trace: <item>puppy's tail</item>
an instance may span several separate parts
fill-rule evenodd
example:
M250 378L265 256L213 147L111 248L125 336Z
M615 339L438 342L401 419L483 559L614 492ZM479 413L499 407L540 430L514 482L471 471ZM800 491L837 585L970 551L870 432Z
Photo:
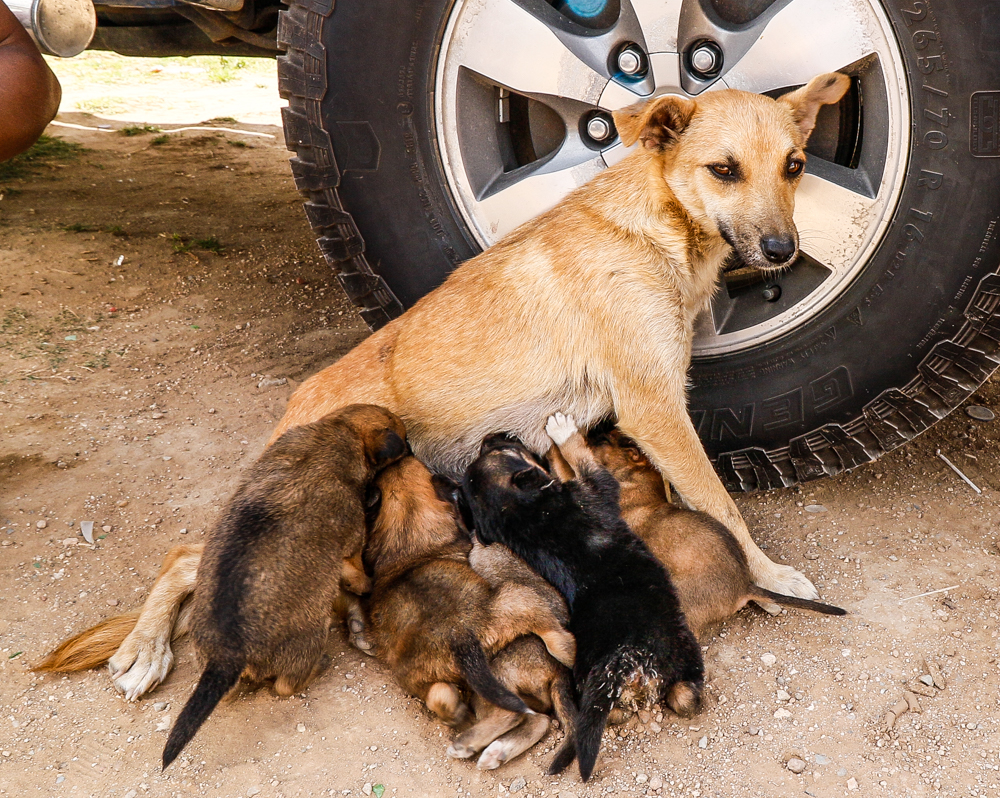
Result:
M553 682L551 688L551 698L556 715L565 733L564 739L547 771L548 775L556 775L566 769L576 756L576 750L574 742L576 725L577 707L574 699L571 679L568 670L563 670Z
M841 616L847 614L847 610L842 608L817 601L776 593L755 585L751 585L748 594L753 599L760 599L770 601L780 605L817 612L823 614Z
M82 671L103 665L114 655L118 648L134 627L139 616L139 611L107 619L63 642L31 669L37 672L54 672L61 673Z
M575 717L571 730L565 738L547 772L551 775L558 774L571 764L574 758L578 758L581 779L586 782L592 773L600 748L601 738L614 702L614 693L618 691L608 689L608 684L601 673L591 673L586 682L580 701L580 708Z
M162 766L164 770L171 764L225 695L237 683L244 666L235 662L223 663L209 661L194 691L181 712L167 740L162 757Z
M459 669L469 686L480 696L491 703L505 710L522 714L533 714L524 701L502 684L492 671L479 639L471 632L457 634L451 642L451 650L458 663Z

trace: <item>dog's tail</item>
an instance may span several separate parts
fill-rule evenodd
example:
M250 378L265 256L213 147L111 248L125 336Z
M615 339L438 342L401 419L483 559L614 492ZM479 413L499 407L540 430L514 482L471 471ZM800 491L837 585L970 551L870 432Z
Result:
M51 672L62 673L83 671L106 664L134 627L139 616L139 611L106 619L63 642L31 669L37 672Z
M492 671L480 641L473 632L468 632L456 634L451 643L451 650L457 661L459 669L469 686L484 699L505 710L522 714L532 714L532 710L520 698L501 683Z
M162 769L166 769L190 740L222 699L237 682L243 670L243 665L235 662L220 663L210 661L203 672L194 691L181 712L167 740L162 757Z
M817 601L776 593L755 585L751 585L748 594L753 599L760 599L770 601L780 605L817 612L823 614L841 616L847 614L847 610L842 608Z
M606 675L602 670L592 671L585 682L578 710L565 739L556 754L547 772L550 776L558 774L571 764L574 758L578 758L581 779L586 782L592 773L600 748L601 738L618 691L613 685L610 690Z
M552 762L547 772L550 775L556 775L566 769L576 756L576 750L574 742L578 710L573 695L572 681L568 670L562 670L553 682L551 688L551 698L556 715L565 733L565 737Z

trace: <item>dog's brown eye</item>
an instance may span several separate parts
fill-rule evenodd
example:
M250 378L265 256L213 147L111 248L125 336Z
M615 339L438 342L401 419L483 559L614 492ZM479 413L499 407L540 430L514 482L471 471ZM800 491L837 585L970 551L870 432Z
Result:
M792 160L788 162L787 171L788 174L794 176L800 174L803 170L804 166L804 162L799 160Z
M714 164L709 166L709 169L716 175L720 177L727 178L733 176L733 171L730 166L723 164Z

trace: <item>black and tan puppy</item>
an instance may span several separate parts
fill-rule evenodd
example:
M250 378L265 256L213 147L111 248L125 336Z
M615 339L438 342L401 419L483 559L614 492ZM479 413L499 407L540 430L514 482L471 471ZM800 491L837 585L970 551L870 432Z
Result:
M571 419L558 414L550 419L546 429L577 477L564 483L549 473L546 462L512 440L498 435L484 441L480 456L469 468L463 480L463 498L477 536L483 543L504 543L562 593L570 608L570 627L578 643L574 671L579 709L572 734L567 736L548 772L561 772L577 755L582 779L587 780L593 769L608 716L615 704L635 710L661 701L680 715L692 715L698 708L705 673L699 646L685 621L667 571L620 516L617 482L593 457Z
M707 628L730 617L751 601L769 602L831 615L843 615L847 612L841 608L815 601L774 593L753 583L746 556L729 530L707 514L674 506L668 499L662 477L635 442L616 429L604 427L592 431L586 438L596 458L616 479L620 486L620 504L623 518L668 569L688 623L695 635L701 638Z
M391 412L372 405L350 405L316 422L289 430L277 440L251 468L207 539L198 571L192 601L191 632L205 670L170 734L163 753L163 768L168 767L240 676L252 681L273 680L276 693L287 696L303 689L318 672L340 586L362 593L369 585L359 561L365 538L365 499L370 483L378 470L404 456L407 448L403 423Z
M489 668L488 658L522 635L537 634L555 657L570 665L576 650L572 636L563 628L560 619L534 591L518 584L504 584L495 589L469 566L468 555L472 544L446 495L451 486L441 485L441 496L429 470L416 458L408 457L382 471L374 484L380 500L363 557L375 583L368 603L369 629L376 656L390 666L398 683L409 693L419 698L446 724L457 727L469 719L469 708L463 696L466 686L492 703L514 713L531 712L525 703L497 680Z
M570 671L547 652L540 638L526 634L501 650L490 662L490 668L500 682L520 697L537 713L555 714L565 730L571 729L576 711ZM488 702L474 694L471 701L477 722L453 741L447 752L451 758L468 758L482 751L476 766L484 770L494 769L516 757L537 743L548 731L549 721L543 714L531 715L516 714ZM522 560L501 544L486 546L476 540L469 555L469 565L495 589L512 584L521 585L533 591L564 627L570 621L565 599Z

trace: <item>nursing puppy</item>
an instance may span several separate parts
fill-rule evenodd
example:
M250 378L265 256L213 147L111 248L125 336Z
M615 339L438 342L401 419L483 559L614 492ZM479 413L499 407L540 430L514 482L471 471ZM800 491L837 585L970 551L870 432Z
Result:
M595 457L618 481L620 488L620 503L623 519L667 568L680 600L682 610L692 631L700 639L709 627L730 617L751 601L767 602L832 615L843 615L847 612L841 608L815 601L774 593L753 583L745 554L728 529L706 514L679 508L669 502L662 478L636 443L616 429L598 429L588 434L587 441Z
M661 701L679 714L689 716L698 709L705 675L701 651L680 610L679 601L664 567L622 520L618 504L618 483L596 462L571 419L558 414L549 420L546 430L577 476L573 481L562 482L549 473L543 460L507 436L494 436L484 441L480 457L470 465L463 480L463 496L477 536L484 543L502 542L560 591L570 607L570 629L578 642L574 671L579 710L572 730L558 752L548 772L557 774L578 756L581 777L586 781L592 773L609 713L617 704L634 711Z
M285 697L301 690L317 675L341 585L360 594L370 586L359 561L365 538L365 497L370 483L378 470L406 454L405 428L399 418L380 407L354 404L313 423L288 431L253 465L206 541L195 583L190 628L205 669L168 738L163 754L164 769L172 762L217 705L241 677L251 681L274 679L274 691Z
M519 696L537 713L555 714L564 730L570 730L576 713L570 671L549 654L538 636L521 636L493 657L489 666L500 682ZM451 758L468 758L482 751L476 767L483 770L494 769L516 757L537 743L548 731L549 721L545 715L519 715L492 704L474 694L472 704L476 723L454 740L447 752ZM486 546L475 540L469 556L470 566L496 590L507 584L520 584L533 591L564 627L570 621L565 599L522 560L501 544Z
M494 587L470 568L468 557L472 542L460 525L454 506L445 498L451 486L440 484L441 496L429 471L417 458L409 457L385 469L373 484L379 495L364 554L364 564L373 577L373 590L367 602L370 635L376 657L387 663L403 689L422 700L446 725L461 726L471 717L464 695L466 687L499 707L518 714L531 712L523 700L504 687L489 669L488 658L522 635L537 634L556 658L571 666L575 652L574 641L550 606L531 589L519 584L501 584Z

